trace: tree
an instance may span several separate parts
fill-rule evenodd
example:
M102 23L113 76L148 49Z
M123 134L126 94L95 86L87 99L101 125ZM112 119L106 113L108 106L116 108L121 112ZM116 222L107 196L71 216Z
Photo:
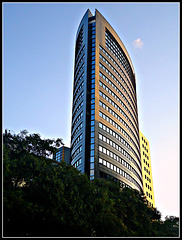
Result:
M92 182L92 183L94 187L94 196L93 207L94 211L91 217L92 217L92 224L94 231L94 235L97 236L101 237L110 236L110 237L115 236L123 236L126 230L126 226L124 225L122 215L121 213L123 212L122 205L120 200L121 192L119 185L116 183L111 181L107 181L104 179L97 179Z
M156 227L156 229L155 236L166 237L175 237L179 236L179 218L174 216L166 216L165 221L159 221L159 223Z
M85 237L89 236L108 237L117 237L170 236L178 236L179 232L179 219L175 217L167 217L165 221L161 221L161 215L158 210L147 206L144 194L132 189L127 188L121 189L118 183L102 179L97 179L90 181L86 175L81 173L73 167L64 163L56 164L51 160L46 157L49 153L54 153L61 143L61 139L56 140L44 139L42 140L39 134L30 134L26 131L22 131L16 135L11 133L6 130L3 136L3 232L5 237L20 237L24 236L35 237L64 237Z

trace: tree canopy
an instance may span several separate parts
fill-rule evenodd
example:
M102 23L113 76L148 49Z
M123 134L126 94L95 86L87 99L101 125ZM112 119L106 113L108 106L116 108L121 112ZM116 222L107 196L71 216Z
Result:
M53 140L47 139L42 140L39 134L28 134L26 130L17 135L11 133L6 130L3 136L3 234L7 237L21 237L25 236L34 237L71 237L75 236L86 237L92 236L105 237L128 237L163 236L168 237L179 236L179 218L171 216L162 221L160 212L155 208L147 207L146 200L144 194L132 189L127 188L121 189L117 183L103 179L97 179L90 181L86 175L81 173L75 168L62 162L58 165L46 157L51 153L54 153L58 147L62 144L62 139Z

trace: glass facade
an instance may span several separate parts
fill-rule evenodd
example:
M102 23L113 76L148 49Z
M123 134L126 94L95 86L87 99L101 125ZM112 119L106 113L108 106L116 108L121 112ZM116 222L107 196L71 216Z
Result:
M53 161L54 160L59 163L62 161L64 161L68 164L70 164L70 148L63 146L59 148L58 148L56 152L53 157Z
M96 10L94 17L88 9L79 25L76 37L75 54L74 84L73 93L72 125L71 140L71 164L76 167L82 172L87 174L90 180L101 177L106 178L112 178L116 181L119 181L121 187L129 187L142 191L143 187L140 148L138 118L136 88L135 75L132 63L127 51L115 31L100 13Z
M89 73L90 81L90 107L91 105L90 112L90 160L90 180L94 179L94 158L95 140L95 30L96 26L95 25L95 20L94 22L92 21L89 25L89 37L90 59L90 75Z

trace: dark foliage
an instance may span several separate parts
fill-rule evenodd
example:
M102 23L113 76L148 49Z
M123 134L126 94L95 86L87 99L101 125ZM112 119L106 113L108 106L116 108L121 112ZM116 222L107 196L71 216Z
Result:
M126 188L121 190L118 184L102 179L97 179L93 181L88 180L87 176L81 173L76 169L64 163L56 164L46 158L47 155L55 152L56 148L62 143L62 139L52 140L46 139L42 140L39 134L28 135L28 131L23 131L16 136L5 130L3 137L3 233L5 237L52 237L75 236L125 237L142 237L151 236L174 237L179 235L179 218L175 217L167 217L165 221L161 221L161 214L157 209L148 207L144 195L135 190Z

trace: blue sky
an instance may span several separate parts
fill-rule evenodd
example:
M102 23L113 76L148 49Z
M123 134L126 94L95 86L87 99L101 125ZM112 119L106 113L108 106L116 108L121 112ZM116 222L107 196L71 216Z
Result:
M135 71L136 76L139 122L139 128L149 141L151 154L154 191L156 206L163 216L170 215L179 216L179 3L3 3L3 129L7 128L17 133L21 130L26 129L31 133L40 133L43 138L62 138L66 146L70 146L72 102L74 57L76 31L81 19L88 8L95 15L95 8L102 14L115 30L123 42L131 58Z

